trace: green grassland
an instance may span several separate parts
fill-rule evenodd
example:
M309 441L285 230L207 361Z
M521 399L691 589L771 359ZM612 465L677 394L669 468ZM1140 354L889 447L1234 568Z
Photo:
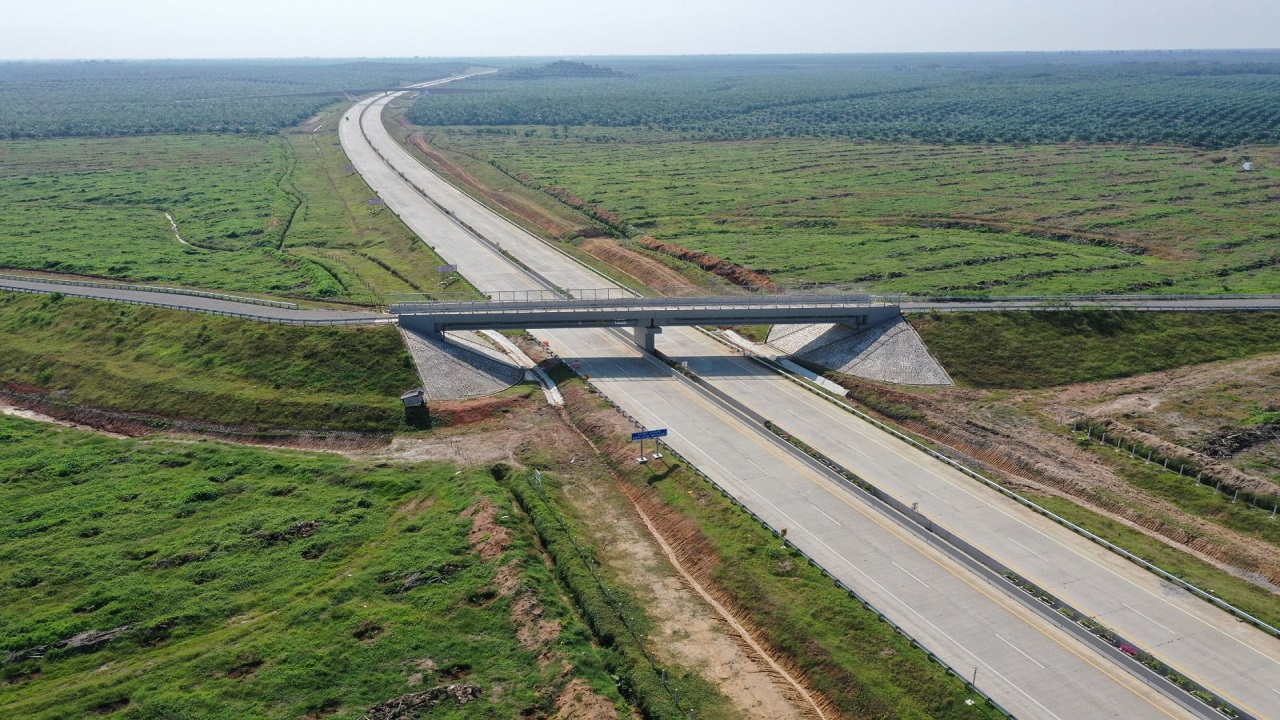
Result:
M336 295L340 290L323 269L277 252L298 201L280 184L292 162L276 139L261 137L207 136L164 136L140 138L15 141L0 143L0 219L6 241L0 245L0 265L152 283L172 283L216 289L320 297ZM185 245L176 238L165 213L173 215Z
M583 128L550 136L548 128L526 128L524 133L495 134L464 128L431 129L440 148L482 157L528 184L554 193L558 188L618 215L631 231L713 254L765 273L784 284L857 282L884 292L975 294L1052 294L1141 292L1202 293L1280 291L1280 258L1273 249L1280 212L1274 200L1280 190L1280 151L1273 147L1240 148L1223 152L1162 146L1066 145L969 145L869 144L830 139L786 139L707 142L675 141L670 133L634 130L625 138L599 143ZM1246 156L1258 164L1255 173L1241 173L1238 162Z
M319 328L274 325L163 309L47 296L0 293L0 382L42 388L65 401L89 407L248 426L314 428L385 432L399 428L403 412L397 395L418 382L411 360L394 328Z
M0 267L77 274L130 281L289 297L381 304L383 292L465 292L470 288L439 275L441 260L384 207L366 204L375 195L349 166L333 131L341 111L332 108L307 124L310 129L271 136L209 135L164 135L107 139L90 138L0 141L0 220L4 241L0 245ZM183 244L175 235L166 213L173 217Z
M296 162L289 181L302 202L284 241L284 252L314 261L329 270L343 286L343 296L361 303L384 304L386 294L413 292L454 294L472 292L469 285L458 279L457 273L440 274L437 269L446 263L384 206L367 204L376 197L352 166L338 144L336 131L346 106L329 109L302 129L281 134Z
M1180 313L1085 310L1029 313L1023 312L934 313L909 317L930 350L959 384L984 388L1038 388L1130 376L1189 365L1280 352L1280 313L1262 312Z
M550 716L557 693L575 676L622 706L585 629L563 601L526 522L507 493L485 472L438 464L374 466L326 456L267 451L202 442L124 441L0 416L0 675L0 716L57 719L110 714L135 720L169 718L360 718L372 705L443 684L464 683L480 687L480 698L462 707L446 701L430 717ZM519 641L511 607L530 592L542 610L541 618L562 628L548 646L554 661L544 663ZM498 509L497 521L511 536L510 546L496 558L482 559L467 538L473 522L465 511L486 499ZM84 632L128 627L108 643L78 648L59 644ZM519 593L498 593L500 567L515 567ZM421 585L405 585L417 572Z

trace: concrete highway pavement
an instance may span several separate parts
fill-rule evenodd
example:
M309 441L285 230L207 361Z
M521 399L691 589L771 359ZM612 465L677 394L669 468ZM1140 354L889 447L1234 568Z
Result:
M978 667L978 686L1019 717L1098 718L1184 716L1169 700L1022 607L1001 589L981 579L800 460L761 429L737 417L672 376L670 370L654 357L638 357L627 339L607 331L563 330L542 333L562 354L576 359L601 392L622 406L646 427L671 427L666 442L775 528L787 528L789 540L891 617L929 649L959 670Z
M1260 717L1280 717L1280 642L1138 569L1117 556L1035 514L845 412L687 329L670 328L658 339L661 351L687 361L700 376L902 500L919 500L932 519L968 539L1066 601L1085 610L1158 657ZM596 276L594 284L585 282L582 267L492 213L424 168L396 146L398 153L383 150L413 182L438 198L446 198L454 215L530 265L538 265L539 273L561 287L599 287L608 282ZM370 141L394 145L380 122L365 122Z
M979 686L1021 717L1068 718L1097 717L1186 717L1187 712L1017 604L1011 598L878 515L761 435L683 384L664 366L602 329L538 332L563 356L576 358L602 392L648 425L670 427L668 443L776 526L792 528L791 540L824 563L828 570L876 602L880 609L957 667L979 666ZM539 283L511 271L512 264L492 247L477 242L433 205L419 199L403 205L391 198L413 199L417 191L404 191L399 171L418 179L415 167L401 166L398 172L379 172L380 159L363 141L356 125L367 101L355 107L343 123L342 138L350 159L391 207L447 259L475 268L467 278L482 290L537 288ZM366 113L365 132L374 137L381 126L374 111ZM587 274L588 282L556 279L563 286L600 286L601 279ZM522 246L508 250L527 263ZM558 272L558 265L547 264L543 269ZM462 221L477 228L470 214ZM463 208L449 208L461 217Z
M908 505L918 501L920 512L1053 594L1148 650L1171 666L1216 691L1258 717L1280 717L1280 641L1227 615L1217 608L1139 568L1123 558L979 484L952 467L922 453L825 400L800 410L795 394L812 394L746 358L717 358L706 356L702 343L687 343L682 335L664 337L663 351L671 358L688 362L691 370L730 395L739 398L781 427Z

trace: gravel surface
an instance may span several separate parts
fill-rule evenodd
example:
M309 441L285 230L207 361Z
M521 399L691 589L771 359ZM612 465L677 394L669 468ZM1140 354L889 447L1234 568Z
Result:
M860 332L843 325L814 324L797 326L791 325L773 326L768 343L790 355L846 374L887 383L918 385L954 385L945 370L929 353L921 338L902 317L892 321Z
M472 332L448 333L446 338L432 337L402 329L406 344L413 357L427 397L431 401L448 400L489 395L509 387L524 379L524 370L514 365L499 351Z

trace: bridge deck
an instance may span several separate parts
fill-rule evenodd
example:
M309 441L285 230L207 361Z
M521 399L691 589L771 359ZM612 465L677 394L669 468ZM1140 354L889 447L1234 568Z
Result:
M443 332L451 330L544 329L587 327L628 327L637 329L636 342L645 349L652 350L652 335L663 326L840 323L865 327L888 321L900 313L898 305L872 301L867 295L845 296L819 295L766 295L743 297L625 298L455 302L445 303L402 303L390 307L404 327L423 332Z

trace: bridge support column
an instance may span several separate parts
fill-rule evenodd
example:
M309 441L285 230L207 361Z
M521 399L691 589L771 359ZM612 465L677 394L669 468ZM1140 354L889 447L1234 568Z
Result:
M655 335L662 332L662 328L657 326L641 326L633 328L634 332L634 341L636 345L644 351L651 354L655 352L656 348L655 341Z

